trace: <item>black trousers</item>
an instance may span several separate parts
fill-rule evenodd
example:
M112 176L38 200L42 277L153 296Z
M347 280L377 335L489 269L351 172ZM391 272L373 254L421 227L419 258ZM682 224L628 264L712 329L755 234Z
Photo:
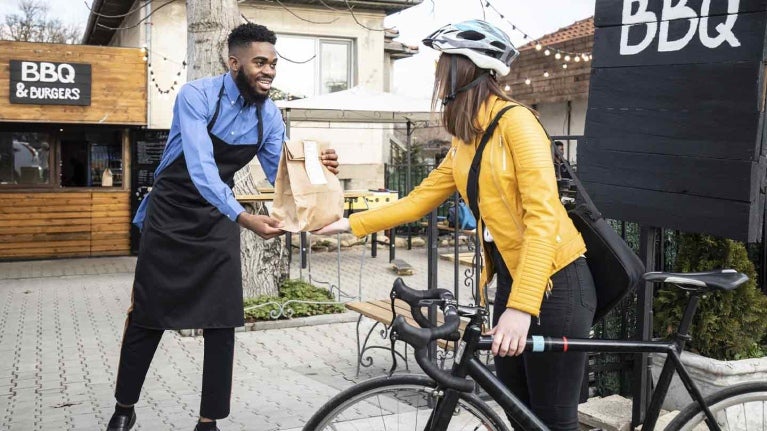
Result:
M578 430L577 410L580 397L587 356L585 352L552 353L536 353L526 352L516 357L495 357L496 373L500 380L552 430ZM585 258L581 257L552 276L553 288L549 296L543 299L539 318L532 317L528 335L538 335L558 337L588 338L596 305L596 295L593 280ZM488 243L494 265L497 270L497 288L493 312L494 327L505 310L513 280L494 243ZM511 421L514 428L521 429Z
M204 352L200 416L211 419L220 419L229 416L232 382L234 343L234 328L219 328L215 329L203 329ZM137 403L149 366L163 334L163 330L145 328L134 325L129 314L122 344L115 393L116 402L125 405L132 405Z

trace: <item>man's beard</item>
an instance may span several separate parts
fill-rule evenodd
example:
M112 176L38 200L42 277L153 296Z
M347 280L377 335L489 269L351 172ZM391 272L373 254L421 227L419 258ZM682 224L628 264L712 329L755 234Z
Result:
M237 71L235 78L235 82L246 104L261 104L268 98L268 94L263 95L256 92L251 86L247 80L246 75L241 71Z

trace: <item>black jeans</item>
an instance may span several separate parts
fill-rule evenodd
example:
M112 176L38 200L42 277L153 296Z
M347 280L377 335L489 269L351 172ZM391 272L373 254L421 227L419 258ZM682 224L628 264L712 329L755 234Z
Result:
M515 357L495 357L496 373L500 380L536 414L551 430L578 430L577 411L585 369L586 353L577 352L559 353L534 353L527 352ZM528 335L538 335L558 337L588 338L596 304L596 295L593 280L585 258L580 257L552 276L553 288L549 296L544 296L539 317L532 317ZM488 244L496 271L497 288L493 312L494 327L506 307L513 280L494 243Z
M219 328L215 329L203 329L204 352L200 416L211 419L220 419L229 416L232 382L234 343L234 328ZM145 328L133 324L129 314L122 345L115 392L117 402L124 405L132 405L137 402L150 364L164 331Z

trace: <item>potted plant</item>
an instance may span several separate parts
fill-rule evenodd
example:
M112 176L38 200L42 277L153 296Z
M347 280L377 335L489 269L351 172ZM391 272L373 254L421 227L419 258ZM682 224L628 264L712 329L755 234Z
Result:
M746 381L767 379L767 337L767 297L757 287L755 265L749 260L746 248L741 242L699 234L681 233L678 239L678 252L674 268L675 272L694 272L725 268L734 269L747 275L750 280L735 290L727 292L718 291L708 294L700 302L690 330L692 340L688 342L681 358L691 375L705 395L727 386ZM685 291L670 285L656 291L654 306L654 328L656 336L665 337L672 334L681 318L688 299ZM676 376L678 390L671 389L664 405L668 409L679 409L691 401ZM657 379L664 358L656 355L653 359L653 377Z

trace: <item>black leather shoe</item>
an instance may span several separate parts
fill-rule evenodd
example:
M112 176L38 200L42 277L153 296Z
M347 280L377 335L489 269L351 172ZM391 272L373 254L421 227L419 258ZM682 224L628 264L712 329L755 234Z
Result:
M197 425L195 428L195 431L199 431L199 427ZM215 431L220 431L216 426Z
M136 415L134 410L130 416L126 415L119 415L115 413L109 421L107 431L129 431L134 425L136 421Z

